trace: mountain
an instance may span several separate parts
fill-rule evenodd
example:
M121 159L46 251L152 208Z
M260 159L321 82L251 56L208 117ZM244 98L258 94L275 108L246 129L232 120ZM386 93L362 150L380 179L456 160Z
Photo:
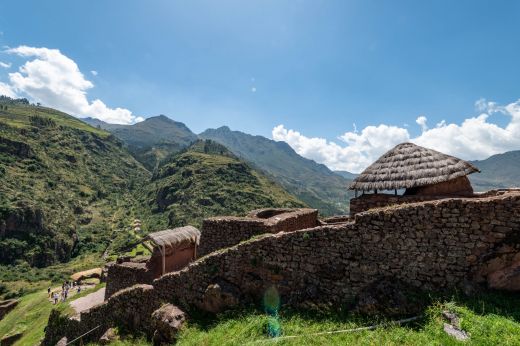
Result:
M150 179L151 174L125 150L122 143L110 133L90 126L67 114L51 109L3 100L0 105L0 206L0 264L11 264L20 259L36 266L44 266L59 261L65 261L81 251L100 251L109 243L111 230L122 218L112 218L121 200L125 200L132 187Z
M144 187L139 198L137 205L143 206L141 212L144 226L151 229L158 229L189 224L199 226L203 218L211 216L224 215L242 215L248 211L254 209L268 207L304 207L303 203L279 186L238 158L225 147L218 143L210 140L199 140L186 149L170 158L156 170L151 183Z
M209 129L200 134L200 138L213 140L222 144L231 150L234 154L250 163L255 167L265 172L288 191L310 206L319 209L321 213L327 215L348 213L349 197L347 189L350 180L336 174L323 165L302 157L295 152L287 143L274 141L261 136L255 136L232 130L225 126L217 129Z
M520 150L516 151L512 151L501 154L494 155L484 160L469 161L481 170L481 173L474 173L469 176L473 186L476 191L483 191L500 188L520 187Z
M97 119L89 118L81 119L85 122L93 126L109 131L122 140L127 146L130 152L148 169L153 170L158 164L163 159L168 155L179 151L185 148L195 141L199 138L184 124L173 120L163 115L148 118L141 122L131 125L108 124Z
M359 174L353 173L346 171L335 171L333 172L345 178L346 179L350 180L354 180Z

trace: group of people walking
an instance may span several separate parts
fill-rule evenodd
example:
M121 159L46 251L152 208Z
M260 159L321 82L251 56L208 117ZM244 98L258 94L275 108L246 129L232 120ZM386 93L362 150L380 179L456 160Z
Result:
M62 284L62 288L60 292L57 291L51 292L51 287L48 287L48 297L53 299L52 300L54 305L58 304L59 301L64 302L67 300L69 293L71 290L76 288L77 286L77 293L81 293L81 287L78 282L73 281L69 282L70 281L66 281Z

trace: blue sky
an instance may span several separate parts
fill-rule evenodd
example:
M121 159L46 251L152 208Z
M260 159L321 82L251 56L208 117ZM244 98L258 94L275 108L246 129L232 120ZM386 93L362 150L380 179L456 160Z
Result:
M511 121L511 114L493 107L510 105L519 99L520 2L514 1L282 1L135 1L28 1L0 2L0 45L12 48L22 46L56 49L76 63L84 78L93 84L85 90L88 100L100 99L107 107L128 109L134 116L145 117L162 114L185 123L195 132L223 125L246 132L288 141L301 154L332 166L324 156L340 154L304 147L301 140L322 139L331 151L335 142L343 150L357 140L346 134L380 124L407 130L410 140L420 136L424 130L415 121L420 116L426 116L430 128L443 120L460 126L464 120L488 112L488 121L504 129ZM8 75L34 56L5 52L0 54L0 61L12 66L0 70L0 82L13 84ZM516 143L486 151L486 155L512 148ZM476 110L475 102L484 98L486 106ZM479 156L463 151L462 156ZM345 166L332 164L333 168L350 168Z

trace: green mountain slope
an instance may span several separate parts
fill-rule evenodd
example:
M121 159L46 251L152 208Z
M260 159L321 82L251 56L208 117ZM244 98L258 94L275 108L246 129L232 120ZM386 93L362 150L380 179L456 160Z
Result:
M163 115L151 117L133 125L127 125L109 124L99 120L90 118L81 119L93 126L109 131L115 135L123 141L134 156L149 169L153 170L161 160L169 154L177 152L185 148L198 139L197 136L187 127L183 123L175 121Z
M216 141L224 145L241 158L251 163L255 167L264 171L288 191L312 207L320 209L320 212L326 215L348 213L349 195L347 189L350 180L332 172L325 166L304 158L297 154L287 143L274 141L261 136L253 136L237 131L231 131L227 126L216 129L209 129L199 135L199 137Z
M481 173L474 173L469 176L473 186L476 191L484 191L499 188L520 187L520 150L516 151L512 151L501 154L494 155L484 160L470 161L481 170Z
M131 187L149 179L150 173L125 150L121 142L108 132L92 127L68 115L55 110L4 99L0 104L0 200L0 264L13 263L18 260L24 260L32 265L43 266L70 259L73 254L82 251L101 251L110 241L110 229L122 219L113 215Z
M279 186L240 160L223 146L213 141L205 141L199 140L186 150L172 157L156 171L151 183L144 187L137 205L143 208L135 213L143 219L143 226L149 229L158 229L189 224L199 225L204 217L223 215L241 215L252 209L267 207L301 207L305 205Z

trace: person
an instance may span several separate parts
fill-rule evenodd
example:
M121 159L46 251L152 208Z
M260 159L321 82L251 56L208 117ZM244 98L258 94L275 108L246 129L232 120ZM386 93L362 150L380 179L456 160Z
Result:
M54 305L56 305L58 302L58 295L55 291L53 294Z
M48 287L48 296L50 299L51 295L51 287Z
M81 287L82 286L78 285L77 291L78 295L81 291Z

